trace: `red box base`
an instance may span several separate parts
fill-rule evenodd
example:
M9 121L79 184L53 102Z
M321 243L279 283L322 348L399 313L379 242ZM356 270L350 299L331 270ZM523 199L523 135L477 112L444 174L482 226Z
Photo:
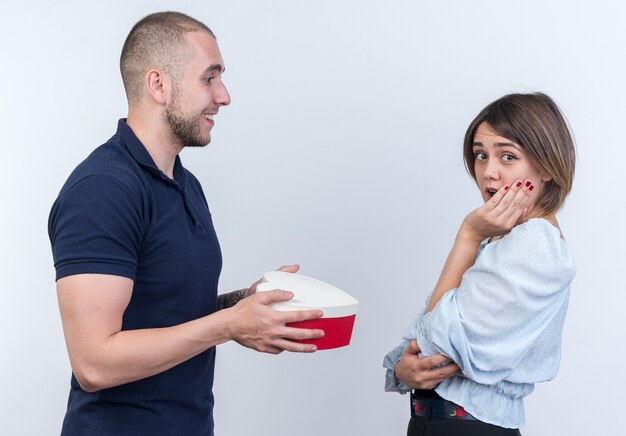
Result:
M322 318L318 319L293 323L289 323L286 325L295 328L318 329L324 330L325 334L323 338L303 340L292 340L296 342L316 345L318 350L337 348L349 345L352 333L356 315L336 318Z

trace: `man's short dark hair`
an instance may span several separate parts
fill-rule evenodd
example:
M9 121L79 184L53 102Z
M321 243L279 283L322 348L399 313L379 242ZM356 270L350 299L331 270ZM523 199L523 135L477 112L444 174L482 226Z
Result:
M181 79L183 68L187 61L189 53L185 40L185 34L190 32L205 31L215 38L213 32L203 23L182 13L176 12L159 12L148 15L134 25L124 43L120 60L120 66L122 77L128 100L131 105L139 103L141 99L144 75L149 70L153 68L164 72L170 75L176 80Z

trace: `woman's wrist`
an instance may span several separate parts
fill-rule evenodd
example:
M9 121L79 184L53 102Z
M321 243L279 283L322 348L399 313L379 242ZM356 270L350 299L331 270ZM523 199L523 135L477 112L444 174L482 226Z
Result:
M393 373L393 374L397 385L408 386L404 382L400 377L398 373L400 371L402 373L403 369L401 366L401 361L400 357L394 366Z
M474 229L472 227L466 220L464 220L457 234L456 239L459 242L466 242L478 245L484 240L487 236L482 235Z

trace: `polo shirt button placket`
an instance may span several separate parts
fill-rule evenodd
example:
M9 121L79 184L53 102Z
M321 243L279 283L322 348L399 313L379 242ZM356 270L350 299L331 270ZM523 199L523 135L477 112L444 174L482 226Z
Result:
M196 233L203 233L205 232L203 227L196 218L189 204L185 191L181 189L179 184L176 182L176 188L180 193L182 197L183 202L185 206L185 209L189 215L193 226Z

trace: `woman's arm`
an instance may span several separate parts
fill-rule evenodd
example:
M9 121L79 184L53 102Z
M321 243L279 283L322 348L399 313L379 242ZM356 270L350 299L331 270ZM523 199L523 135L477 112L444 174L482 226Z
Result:
M530 192L520 180L514 183L512 190L508 185L503 187L486 203L469 214L464 220L443 268L426 310L426 313L432 311L444 294L453 289L458 288L465 273L475 262L479 245L485 238L506 234L524 215ZM440 366L450 359L433 348L425 340L427 358L418 358L420 347L416 341L407 341L408 337L416 337L409 333L405 338L405 342L389 353L385 358L384 365L387 369L385 390L390 391L406 392L411 388L429 389L435 386L445 379L457 373L460 368L454 363ZM420 320L416 320L413 333L417 331Z
M435 387L444 380L454 375L459 371L459 367L455 364L447 357L441 354L437 354L427 357L419 358L420 349L418 344L415 340L411 340L406 347L393 367L388 369L386 379L386 390L396 390L400 392L400 388L425 389L431 389ZM397 389L391 389L388 387L396 385ZM399 381L404 386L399 386Z
M463 275L474 263L479 245L484 239L505 234L511 230L523 216L530 196L530 192L526 184L519 180L511 186L505 185L487 202L467 215L460 228L452 248L445 263L426 310L426 312L430 312L446 292L459 286Z
M569 295L569 287L576 271L571 253L560 236L560 231L544 219L534 219L517 226L500 240L486 246L465 274L458 288L443 294L435 309L419 318L416 328L412 333L425 355L441 353L449 357L458 365L465 376L479 383L491 385L507 378L523 361L527 362L526 370L544 371L538 376L533 376L533 381L549 379L558 364L561 332ZM546 360L547 366L537 369L537 362Z

